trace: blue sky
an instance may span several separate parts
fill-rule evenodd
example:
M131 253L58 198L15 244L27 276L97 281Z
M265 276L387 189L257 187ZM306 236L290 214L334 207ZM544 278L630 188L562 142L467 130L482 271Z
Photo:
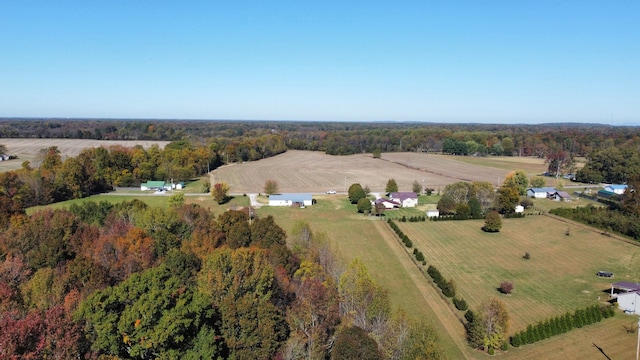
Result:
M640 1L281 1L54 1L0 0L0 116L48 117L313 120L527 123L553 122L640 123Z

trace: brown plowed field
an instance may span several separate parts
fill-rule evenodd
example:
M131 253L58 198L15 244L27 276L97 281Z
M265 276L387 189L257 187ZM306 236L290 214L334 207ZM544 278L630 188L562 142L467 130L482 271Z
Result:
M0 162L0 171L6 171L19 169L23 161L32 161L41 149L57 146L60 151L63 158L77 156L83 149L103 146L107 147L115 145L120 145L128 147L132 147L138 145L148 148L155 144L162 148L170 142L166 141L135 141L113 140L71 139L0 139L0 143L6 146L10 155L17 155L18 159Z
M487 181L497 185L498 181L502 182L509 170L465 163L447 156L419 153L403 153L383 154L381 159L375 159L369 154L361 154L345 156L332 156L321 152L299 151L291 150L277 156L258 161L224 166L212 172L212 182L226 182L234 193L244 193L261 192L267 179L277 180L280 192L306 192L317 193L329 190L346 191L351 183L359 183L363 186L368 186L374 192L384 192L387 181L392 178L396 180L400 191L411 191L413 182L417 181L425 186L438 190L449 184L460 181Z

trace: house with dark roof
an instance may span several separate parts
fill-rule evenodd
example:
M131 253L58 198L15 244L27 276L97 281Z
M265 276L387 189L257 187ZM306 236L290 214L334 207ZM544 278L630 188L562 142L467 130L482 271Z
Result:
M572 199L571 198L570 194L564 191L555 191L551 196L552 199L556 201L569 201Z
M269 196L269 206L312 206L313 202L312 194L300 193L285 193L281 194L274 194Z
M377 198L373 203L374 206L381 204L386 208L384 209L390 209L399 208L402 206L400 202L384 198Z
M414 192L393 192L389 194L391 200L396 201L400 203L402 207L414 207L418 205L418 195Z

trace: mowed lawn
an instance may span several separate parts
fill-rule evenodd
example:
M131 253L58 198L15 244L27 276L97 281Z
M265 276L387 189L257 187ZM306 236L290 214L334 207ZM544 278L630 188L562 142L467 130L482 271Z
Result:
M546 216L539 215L518 219L503 219L503 227L499 233L485 233L481 231L484 221L451 221L412 223L399 223L400 227L424 254L428 263L436 266L446 278L453 279L457 287L457 293L468 302L471 308L476 308L482 301L496 295L505 302L512 319L511 333L525 329L527 325L595 303L607 301L610 284L615 281L640 281L640 247L607 237L593 230L568 224ZM496 291L502 281L512 281L515 287L512 295L503 295ZM613 271L615 279L605 279L594 276L598 270ZM531 260L523 259L525 252L531 253Z

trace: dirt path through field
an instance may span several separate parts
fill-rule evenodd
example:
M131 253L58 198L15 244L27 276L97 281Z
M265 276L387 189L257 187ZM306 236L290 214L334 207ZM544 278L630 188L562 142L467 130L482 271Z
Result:
M404 269L416 286L431 309L433 314L438 319L433 319L432 323L438 332L442 341L448 343L454 343L455 347L447 346L448 354L448 358L457 359L474 359L466 352L468 347L465 340L465 332L464 327L440 297L438 293L427 281L413 262L409 259L408 255L402 245L397 241L396 236L391 229L387 226L385 222L373 221L373 223L386 242L389 248L400 261ZM456 347L458 352L451 353Z

